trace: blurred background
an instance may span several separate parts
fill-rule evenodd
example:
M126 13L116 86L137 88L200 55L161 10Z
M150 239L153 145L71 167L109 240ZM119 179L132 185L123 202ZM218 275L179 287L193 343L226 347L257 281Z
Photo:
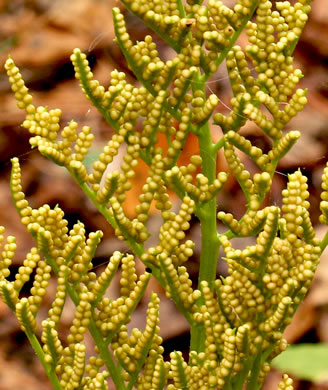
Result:
M127 251L125 244L115 239L111 228L86 198L64 169L56 166L30 149L27 133L20 125L24 119L24 113L18 109L3 66L9 53L20 68L22 75L34 98L34 104L62 109L62 125L74 118L80 126L87 125L92 127L95 138L87 163L91 166L104 145L111 136L112 131L83 95L76 80L69 58L74 48L78 47L87 54L95 77L105 86L109 85L110 72L116 68L127 73L128 82L135 83L134 79L113 39L114 35L112 22L111 9L116 6L122 7L118 0L0 0L0 225L6 226L6 235L16 235L18 248L12 267L12 274L16 272L34 242L21 223L12 204L9 188L10 158L18 156L22 165L24 191L32 207L39 207L46 202L52 207L58 204L64 211L71 227L78 219L85 224L87 232L102 229L105 236L98 248L94 264L98 272L102 271L105 263L115 250ZM295 67L302 69L304 76L299 87L308 88L308 106L288 125L288 130L296 129L301 131L302 136L289 154L281 161L268 201L280 205L280 194L286 183L286 175L299 168L308 178L312 219L320 238L325 234L326 228L318 225L321 175L328 157L328 8L326 0L315 0L309 22L295 52ZM19 327L16 319L4 303L0 300L0 390L10 390L21 387L25 390L45 390L51 388L41 366ZM290 343L328 343L328 254L324 253L312 288L284 335ZM149 288L155 290L163 297L161 307L161 325L166 355L174 349L188 350L189 337L187 324L154 282ZM305 374L306 369L295 371L296 389L328 389L328 356L325 350L318 360L326 362L317 375ZM233 181L229 181L219 199L221 210L233 212L238 218L244 214L245 200ZM217 93L222 103L218 108L222 113L228 113L231 94L229 83L224 70L220 70L208 84L208 91ZM140 164L133 188L129 193L126 212L133 217L139 189L146 178L146 170ZM195 253L187 266L191 277L196 283L197 277L199 246L199 227L194 220L189 235L196 243ZM150 31L131 14L125 13L130 34L134 40L142 40ZM243 129L243 134L265 150L268 146L268 141L251 123ZM144 328L144 315L149 295L144 298L133 317L132 326ZM40 315L46 317L56 286L55 281L51 281ZM276 389L282 375L274 369L267 378L265 389ZM61 326L63 334L67 334L70 324L72 307L67 307L64 312ZM195 140L190 138L181 161L197 151ZM162 219L154 212L150 219L150 230L157 233ZM161 57L168 58L173 52L162 42L156 39ZM119 287L118 278L113 284L110 294L116 297ZM309 354L302 352L298 354L299 361L308 363ZM213 128L213 138L219 138L221 134L220 128ZM221 156L219 162L221 171L227 169ZM247 38L242 36L239 43L244 46ZM246 167L252 171L254 167L245 161ZM233 6L234 0L224 2Z

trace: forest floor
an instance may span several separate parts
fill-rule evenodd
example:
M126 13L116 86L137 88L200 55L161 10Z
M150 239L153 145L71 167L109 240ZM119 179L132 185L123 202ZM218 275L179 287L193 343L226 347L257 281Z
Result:
M53 206L57 204L64 210L71 227L78 219L84 223L87 231L103 230L104 238L97 252L95 261L100 271L114 250L126 250L125 245L114 238L113 231L95 209L64 170L45 159L36 151L30 149L27 134L20 125L24 119L23 111L18 111L3 65L9 53L20 68L23 76L35 99L35 104L63 109L62 124L74 118L81 126L90 125L96 137L90 157L90 165L112 133L104 121L81 92L69 60L72 50L76 47L87 53L94 75L103 84L107 86L111 71L116 68L127 72L129 81L133 83L134 79L114 41L111 9L120 4L115 0L98 1L94 0L3 0L0 4L0 224L6 227L6 234L15 235L19 244L12 268L14 274L34 242L20 222L11 200L9 187L10 159L15 156L19 157L22 166L24 190L32 206L37 207L45 203ZM328 157L328 9L326 0L315 0L310 20L295 52L295 64L305 73L300 86L308 89L308 105L290 124L287 130L297 129L301 131L302 137L279 165L268 201L278 205L281 201L281 191L286 185L287 174L299 169L308 177L312 219L319 236L323 236L328 228L318 225L321 176ZM25 390L45 390L50 388L47 378L13 315L4 303L0 300L0 390L11 390L21 388ZM324 253L311 290L284 335L290 343L311 342L328 342L328 253ZM161 310L162 335L165 342L166 353L175 348L185 350L188 345L188 325L170 302L164 298ZM220 207L224 210L233 211L237 218L245 211L245 201L236 184L231 182L220 195ZM224 114L229 112L230 85L225 72L220 70L208 84L208 91L217 93L222 103L219 108ZM144 169L140 166L135 184L129 194L127 209L129 216L133 214L140 187L146 178ZM135 40L141 40L149 32L132 14L127 14L129 32ZM265 149L269 141L253 126L248 126L243 133L253 140L257 137L257 144ZM144 312L147 302L147 296L133 316L133 326L144 328ZM328 389L328 376L326 383L312 384L296 380L296 389ZM265 390L275 390L281 375L273 370L266 381ZM46 316L55 287L56 282L52 281L41 309ZM188 267L192 278L197 280L197 250ZM199 226L194 222L190 234L199 249ZM153 230L159 230L160 217L154 212L150 217ZM62 327L68 329L71 320L70 309L64 311ZM167 58L172 54L162 42L157 42L162 57ZM190 139L184 156L186 160L196 149L195 143ZM217 127L213 132L213 137L221 135ZM158 286L152 285L160 294L164 295ZM246 38L241 36L241 45ZM222 159L222 170L226 168Z

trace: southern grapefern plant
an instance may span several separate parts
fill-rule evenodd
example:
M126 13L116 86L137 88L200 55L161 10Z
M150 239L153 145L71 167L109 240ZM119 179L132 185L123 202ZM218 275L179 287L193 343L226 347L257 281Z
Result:
M69 232L63 210L44 205L37 209L31 209L22 189L20 165L17 157L12 160L11 188L13 200L23 223L35 240L35 247L31 248L13 281L8 281L9 269L16 248L15 237L8 237L1 255L0 272L0 290L2 298L14 312L43 365L54 389L108 389L109 377L117 389L242 389L245 384L252 390L260 388L273 358L288 346L282 334L308 290L321 253L327 245L328 235L321 241L316 238L310 219L306 178L299 171L289 175L287 187L282 193L282 207L261 205L269 191L278 162L291 148L300 136L298 131L284 132L285 125L306 105L306 90L296 89L303 72L294 68L292 55L310 11L310 0L276 2L274 7L269 0L238 0L231 9L220 0L210 0L204 5L201 0L124 1L124 5L138 17L177 53L171 60L162 61L150 34L142 41L133 43L127 31L123 15L117 7L113 9L115 39L139 83L135 86L127 82L125 73L112 71L109 88L94 79L85 54L76 48L71 58L82 90L115 132L89 171L83 162L93 141L92 129L87 126L80 129L74 120L61 129L60 122L61 110L33 106L33 100L13 59L9 58L5 65L19 108L26 111L23 127L31 134L30 144L53 162L66 168L84 192L115 230L116 236L127 243L133 254L113 253L104 272L97 276L92 270L92 259L102 236L102 231L86 234L83 224L78 221ZM159 299L155 292L151 294L144 330L126 328L130 317L143 295L151 277L155 277L190 325L191 337L189 359L185 360L180 351L171 352L170 361L164 361L159 330ZM237 180L247 202L245 213L239 221L232 214L221 211L217 200L229 174ZM221 65L227 69L232 90L231 111L227 116L218 111L219 98L214 94L206 95L205 85ZM185 237L193 215L199 219L201 231L201 248L198 285L194 290L184 263L193 255L194 243ZM148 177L139 196L135 218L129 218L124 211L124 203L140 159L148 166ZM266 154L239 133L248 121L254 122L271 141L272 149ZM57 291L47 317L40 325L38 312L52 272L57 276ZM77 308L66 340L57 331L67 297L69 296ZM162 223L156 247L146 243L151 233L147 224L152 203L161 212ZM185 167L177 162L190 132L197 137L200 153L192 156ZM321 222L328 223L328 166L323 175L322 211ZM104 294L121 266L120 297L112 300ZM215 278L220 246L224 249L229 275ZM233 249L230 239L256 236L256 243L241 250ZM238 156L239 149L257 166L257 172L252 177ZM84 335L88 329L95 342L94 354L86 358ZM124 143L127 149L119 170L111 170L111 164ZM223 150L230 173L218 171L217 161L219 150ZM176 213L172 209L169 188L182 200ZM34 274L29 297L21 297L20 290ZM249 44L244 48L235 44L243 30L247 33ZM292 390L292 380L285 375L278 388ZM137 257L145 264L145 272L138 276L135 262ZM228 228L223 234L217 232L218 219ZM213 140L210 126L221 137L217 142ZM159 134L166 139L166 147L159 146Z

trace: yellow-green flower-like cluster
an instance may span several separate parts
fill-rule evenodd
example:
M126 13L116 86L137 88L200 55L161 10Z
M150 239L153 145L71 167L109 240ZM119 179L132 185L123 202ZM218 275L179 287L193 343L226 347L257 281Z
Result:
M169 186L177 192L184 192L197 203L206 202L216 197L217 195L223 187L228 177L225 172L219 172L216 179L210 185L208 178L201 173L197 174L195 178L193 174L197 171L197 167L202 164L202 159L198 154L191 157L189 165L187 166L176 166L166 172L166 178ZM194 178L197 184L193 184Z
M52 161L66 168L100 212L112 226L117 237L126 242L134 254L113 253L102 272L93 272L92 260L102 236L100 231L87 234L83 223L78 222L69 230L62 209L45 205L35 209L30 206L22 189L19 159L12 159L11 189L13 201L23 223L36 241L12 281L8 280L9 270L16 248L15 237L8 236L1 254L0 269L0 295L16 315L44 366L55 389L107 389L109 376L117 389L241 389L247 381L250 389L259 388L270 367L271 360L288 346L282 334L308 290L321 254L328 241L327 236L320 242L316 238L310 218L306 178L299 171L289 176L287 187L282 193L282 208L261 206L270 189L278 163L301 136L297 130L284 133L284 127L307 104L306 91L296 87L303 73L293 67L293 51L310 12L309 0L276 2L275 6L268 0L237 0L232 8L216 0L201 4L197 1L153 0L148 2L124 0L124 4L175 51L176 55L166 61L160 57L155 39L150 35L134 44L127 30L123 13L117 8L112 9L116 40L140 86L135 86L127 82L125 73L114 70L106 87L95 80L86 55L76 48L70 57L83 92L114 131L89 171L84 162L94 139L90 126L82 128L73 120L62 127L60 123L61 111L35 106L18 68L10 57L5 65L18 107L27 113L23 126L32 136L29 142ZM152 273L191 326L191 347L188 364L180 351L171 352L169 361L164 361L159 330L159 297L153 292L148 307L144 331L127 328L131 316L143 297ZM239 220L231 213L218 210L217 198L228 179L228 173L218 171L220 160L218 152L221 148L231 174L237 181L246 199L246 212ZM206 94L206 84L225 60L232 93L230 115L217 112L220 100L214 93ZM186 237L194 216L199 219L202 236L198 286L194 287L185 263L194 253L195 243ZM127 216L125 207L128 193L133 187L141 161L147 166L148 175L139 194L134 217ZM36 337L39 307L46 293L52 272L57 278L56 295L42 324L41 343ZM242 134L242 127L251 120L271 142L272 148L265 153ZM63 339L59 331L61 318L68 296L76 307L67 337ZM322 180L321 222L328 224L328 172L326 167ZM189 137L196 137L200 153L193 152L188 164L182 165L179 159ZM159 211L162 221L157 241L147 242L152 233L150 215L153 205ZM220 245L223 247L228 274L217 279L215 274ZM254 244L241 249L234 249L230 238L255 237ZM120 296L114 298L105 292L119 275ZM211 117L223 132L222 138L215 142L210 124ZM234 43L245 28L249 43L245 50ZM93 355L86 350L85 335L88 331L96 343ZM257 170L252 176L239 151L255 163ZM285 375L278 388L291 390L293 382ZM33 284L28 297L21 297L21 291L26 281ZM224 233L217 233L218 218L229 229ZM180 198L180 203L174 210L170 190ZM140 275L136 264L137 256L147 268ZM4 238L0 228L0 242Z
M271 1L260 1L256 13L256 21L247 23L247 31L249 43L245 51L239 46L235 46L228 52L226 63L233 94L231 101L232 111L228 116L218 113L214 115L214 122L222 127L225 134L225 153L227 161L240 183L247 198L250 198L248 178L244 179L244 168L233 149L238 148L249 156L261 170L266 171L272 176L278 162L290 149L300 136L298 131L292 131L284 135L282 131L288 122L307 104L306 91L301 89L296 89L298 83L302 76L302 71L293 68L292 54L296 43L300 35L310 9L308 2L298 1L293 7L288 2L282 3L274 10ZM273 148L268 154L264 154L260 149L254 146L237 131L245 124L246 120L251 120L269 137L273 140ZM255 74L250 70L249 61L254 66Z
M52 210L47 204L37 209L30 207L22 190L20 165L17 159L13 159L11 183L12 196L22 221L35 239L36 247L31 248L13 281L8 281L9 270L16 248L15 237L9 236L1 254L0 293L3 299L16 314L22 329L28 336L53 380L62 388L74 389L84 385L86 389L107 388L106 378L110 375L118 381L118 373L113 372L108 350L111 344L117 360L123 359L120 352L125 350L126 341L120 335L126 332L126 324L130 321L130 317L143 296L151 274L148 269L143 275L137 275L134 256L115 252L103 272L98 275L92 271L92 259L102 236L101 232L90 233L87 238L83 224L79 221L69 232L63 211L57 206ZM145 383L145 379L137 375L144 366L148 368L148 376L152 375L153 363L157 368L152 381L156 384L158 374L162 375L164 364L162 354L161 339L158 335L158 297L154 295L150 302L146 327L142 337L135 337L136 329L133 333L130 345L133 351L139 351L139 357L133 363L126 365L126 381ZM39 322L38 315L39 308L48 286L52 271L57 275L57 286L55 298L48 313L48 318L42 321L41 346L34 336ZM70 296L76 307L75 313L65 341L57 331L66 300ZM111 301L105 294L121 263L123 272L120 277L121 295L118 299ZM86 365L86 349L84 336L88 329L96 341L96 353ZM31 279L33 283L28 297L20 297L20 293L25 283ZM4 228L1 228L1 241L3 241ZM105 364L107 370L100 369ZM136 352L130 352L131 358ZM130 369L134 363L135 369Z
M327 165L324 170L322 177L322 188L323 190L321 194L321 199L320 207L322 214L320 217L320 222L326 224L328 224L328 165Z
M293 390L293 381L286 373L283 377L283 379L279 384L278 390Z
M318 240L314 237L313 229L308 216L309 205L306 179L299 171L289 176L288 188L283 191L282 217L278 208L272 206L256 212L254 217L259 219L254 222L260 230L255 245L249 246L242 250L233 248L226 235L220 235L220 240L225 252L229 275L214 282L214 292L206 281L200 283L200 289L193 292L196 302L204 302L194 311L193 320L205 327L205 352L191 352L188 365L177 351L171 354L170 376L176 389L187 385L190 389L203 388L222 388L236 384L255 363L257 356L269 356L269 360L257 367L258 373L255 380L261 382L270 368L269 361L286 348L287 344L282 335L284 330L307 291L318 263L321 251ZM239 223L233 217L223 213L224 222L233 227ZM292 388L292 382L285 376L278 388ZM235 227L234 234L242 236L241 230Z
M34 135L30 140L32 147L38 147L39 151L57 163L71 168L81 180L86 180L86 170L82 163L81 163L88 152L90 146L93 139L93 135L90 128L86 126L77 134L77 123L72 121L65 127L60 134L62 140L58 140L60 128L59 124L61 113L60 109L50 110L42 106L34 107L32 96L29 94L18 68L15 65L12 59L8 59L5 66L8 75L11 82L13 91L16 91L15 95L18 107L25 110L27 115L23 125L30 133ZM73 143L75 143L74 149L71 148Z
M131 314L142 297L150 275L146 273L137 278L133 256L125 256L115 251L106 268L98 277L91 271L83 278L70 278L70 274L74 275L76 266L80 267L79 256L72 256L72 253L65 256L66 264L61 264L60 252L57 248L58 259L52 259L49 251L44 253L45 261L40 256L42 243L36 248L32 248L12 283L5 279L9 274L8 267L11 262L16 246L12 238L8 237L2 256L1 296L15 312L23 330L32 339L34 348L38 343L37 339L33 339L33 335L36 331L38 322L37 317L39 305L46 291L50 275L51 267L58 275L58 280L56 297L49 312L49 317L42 322L42 349L38 349L39 358L44 362L58 379L61 388L74 389L82 385L88 389L107 388L106 379L109 375L108 371L101 371L106 356L101 356L111 342L118 360L123 359L120 352L126 349L126 340L122 338ZM161 339L158 335L158 297L154 295L149 305L147 321L144 333L135 329L130 337L129 346L134 349L129 354L135 363L126 366L126 380L136 381L145 382L145 378L137 376L143 366L148 367L148 375L154 375L153 380L155 384L164 366L162 355ZM69 295L77 307L66 341L60 338L57 330L64 305ZM104 295L122 260L123 270L120 281L123 296L112 302L108 302ZM84 335L88 328L94 337L98 338L99 344L96 350L97 354L86 363ZM30 279L33 269L36 269L31 296L19 298L21 288ZM95 245L90 237L82 247L81 256L89 256L90 246ZM77 245L81 246L81 236L80 240L71 240L70 252L77 251ZM77 238L74 234L79 229L77 224L69 237ZM157 366L155 374L152 372L154 361ZM107 326L105 320L107 314L109 322ZM90 375L85 377L85 370ZM100 382L104 387L98 387ZM136 359L137 350L139 354Z

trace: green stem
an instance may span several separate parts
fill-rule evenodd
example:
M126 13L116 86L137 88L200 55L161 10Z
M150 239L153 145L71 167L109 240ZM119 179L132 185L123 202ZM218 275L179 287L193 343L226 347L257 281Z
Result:
M54 370L52 366L47 363L46 363L43 350L35 334L34 333L26 332L26 334L31 344L47 375L52 385L54 390L62 390L62 388Z
M213 152L214 150L216 154L224 145L225 141L223 137L213 146Z
M216 197L208 202L200 204L198 210L198 215L201 227L201 244L200 265L198 283L198 289L202 281L207 281L210 286L215 279L219 248L219 242L216 229L217 224L216 215L217 212ZM202 173L208 178L209 184L212 184L216 177L216 172L217 150L213 145L211 135L209 123L207 121L199 130L198 135L198 139L200 150L200 155L202 158ZM196 324L191 327L191 350L199 352L203 351L205 347L205 330L203 325ZM198 73L194 84L195 88L200 89L204 91L205 86L205 82Z
M110 126L118 132L119 128L117 121L113 120L110 116L108 111L102 104L100 99L95 97L92 90L89 85L88 80L88 79L83 61L81 58L81 54L80 53L76 55L77 60L76 61L79 68L79 71L81 75L80 79L81 87L83 87L85 91L85 93L90 100L93 106L95 106L99 112Z
M260 348L254 361L250 376L248 383L248 389L251 390L257 390L259 386L258 381L259 376L260 372L262 359L261 358L261 348Z
M261 372L261 368L263 364L263 363L267 361L269 356L272 352L276 344L277 343L272 343L267 349L263 350L261 344L258 348L258 350L255 358L253 364L249 378L248 383L247 389L250 390L259 390L261 386L261 382L259 381L259 377Z
M233 386L234 390L242 390L247 380L247 378L249 374L250 368L253 362L253 360L254 359L250 358L244 363L242 371L238 373L236 377L236 381L233 384Z
M215 280L219 246L216 229L217 223L216 213L217 209L216 200L215 198L200 206L200 215L199 217L201 225L202 243L201 254L200 258L199 283L204 280L210 283ZM208 178L209 184L212 184L216 178L216 172L217 150L213 145L209 123L207 121L199 130L198 138L200 151L200 155L202 159L202 173ZM203 90L205 85L203 81Z
M99 330L94 321L92 317L89 326L89 330L99 350L99 354L106 366L109 372L117 390L124 390L127 388L124 384L123 378L118 368L115 364L113 357Z
M328 231L327 231L324 237L320 243L321 254L324 251L328 244Z

